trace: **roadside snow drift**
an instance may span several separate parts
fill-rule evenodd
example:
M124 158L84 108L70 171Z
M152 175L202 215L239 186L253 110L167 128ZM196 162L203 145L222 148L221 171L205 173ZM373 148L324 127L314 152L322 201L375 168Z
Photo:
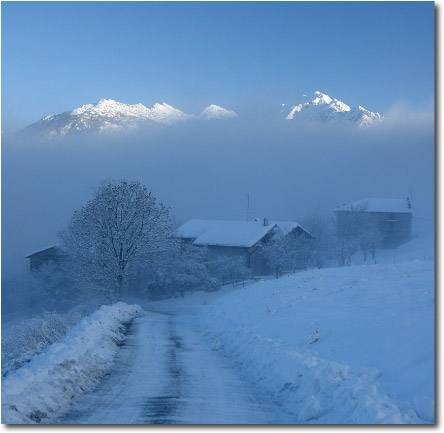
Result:
M264 281L220 298L204 310L201 317L203 328L215 343L213 348L233 357L240 370L294 413L296 423L430 423L434 421L434 261L412 261L391 265L370 265L307 271L276 280Z
M119 344L124 338L125 325L136 317L142 315L143 311L138 305L130 305L120 302L110 306L103 306L91 315L83 319L62 338L50 346L46 352L34 357L30 363L11 374L2 381L2 423L13 424L48 422L68 409L77 396L94 388L98 381L111 366Z

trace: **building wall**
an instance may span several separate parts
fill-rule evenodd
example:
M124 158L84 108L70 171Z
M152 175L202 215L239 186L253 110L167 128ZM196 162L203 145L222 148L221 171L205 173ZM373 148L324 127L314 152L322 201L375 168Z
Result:
M35 254L29 257L30 259L30 271L38 271L43 265L48 263L52 261L57 262L59 258L57 251L55 247L53 247Z
M366 212L349 212L337 212L337 231L339 238L343 235L349 225L353 221L357 224L359 229L365 230L365 227L372 226L377 227L382 234L384 238L382 245L383 248L395 248L411 238L412 220L412 213Z
M398 246L407 241L411 238L412 222L412 213L378 213L375 218L380 229L384 236L384 241L383 246L387 248L393 248Z
M209 260L214 260L222 256L231 258L231 257L235 258L236 257L241 258L247 267L248 265L248 248L236 247L212 246L208 246L209 256ZM209 269L212 270L214 269Z
M254 250L254 251L250 256L250 265L254 276L259 276L272 275L273 271L267 264L264 257L261 253L261 248L259 247Z
M266 265L259 248L234 247L216 246L208 246L209 254L209 259L213 260L219 257L240 258L243 262L252 272L254 276L258 276L267 275L271 273L270 269ZM210 272L216 272L217 270L210 266Z

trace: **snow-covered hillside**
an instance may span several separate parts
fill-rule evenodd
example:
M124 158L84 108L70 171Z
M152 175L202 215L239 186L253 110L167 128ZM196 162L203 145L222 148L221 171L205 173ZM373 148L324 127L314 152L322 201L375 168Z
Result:
M235 358L239 368L252 382L260 384L299 417L297 421L303 423L427 423L434 422L434 261L414 259L399 263L310 270L276 280L263 281L220 298L202 312L202 325L216 350Z
M282 111L285 115L287 120L296 120L330 122L336 123L343 122L361 127L366 127L378 124L382 121L382 117L379 113L370 111L361 106L353 108L339 100L333 99L327 95L318 91L308 95L303 95L302 100L296 105L287 106L286 104L282 104Z
M37 122L24 129L20 134L28 134L33 137L42 139L69 136L88 131L93 131L101 133L126 132L151 124L173 124L192 119L219 119L237 117L236 113L213 104L205 108L199 115L187 114L165 103L155 103L150 109L142 104L130 105L118 102L111 99L102 99L94 104L87 104L73 110L59 114L46 116Z

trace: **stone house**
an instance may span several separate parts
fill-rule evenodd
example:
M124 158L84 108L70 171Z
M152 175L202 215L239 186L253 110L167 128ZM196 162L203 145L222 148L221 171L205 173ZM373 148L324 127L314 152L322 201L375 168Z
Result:
M288 221L270 221L265 218L256 218L249 222L245 221L210 220L193 219L182 225L177 231L178 237L197 246L205 246L209 249L210 260L221 257L240 257L244 262L246 267L250 269L253 276L271 275L274 271L268 267L261 253L261 246L272 239L279 234L287 235L293 232L306 236L312 236L303 227L296 222Z
M336 215L337 227L337 233L339 237L345 232L346 228L352 221L358 224L364 231L366 227L372 227L377 228L382 235L383 239L382 244L382 248L395 248L407 241L411 238L412 226L412 206L409 198L403 199L371 198L367 198L358 201L340 206L333 211Z

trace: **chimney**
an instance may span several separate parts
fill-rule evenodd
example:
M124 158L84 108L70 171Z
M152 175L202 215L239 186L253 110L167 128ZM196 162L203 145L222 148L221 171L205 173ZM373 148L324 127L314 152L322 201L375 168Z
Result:
M268 222L268 218L264 218L264 226L268 226L269 220Z
M408 209L411 209L411 202L409 197L407 197L407 203Z

